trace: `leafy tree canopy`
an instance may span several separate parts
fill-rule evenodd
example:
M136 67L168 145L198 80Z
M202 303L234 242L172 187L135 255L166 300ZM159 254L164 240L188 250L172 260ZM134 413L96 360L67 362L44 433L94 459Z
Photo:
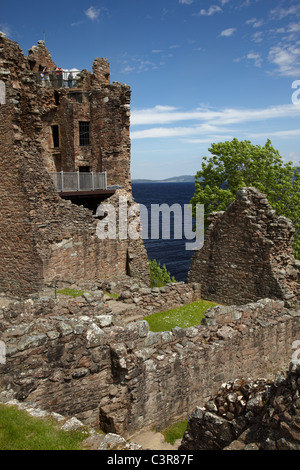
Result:
M205 223L207 227L207 216L212 212L225 210L235 199L237 191L243 187L255 187L267 196L269 202L279 215L289 218L293 223L296 230L294 244L295 256L300 259L300 176L299 169L290 162L284 163L278 151L274 149L269 139L263 147L254 145L249 141L240 141L236 138L231 141L211 145L208 149L212 156L203 158L202 169L195 175L195 193L191 201L195 211L196 204L204 204L205 214Z

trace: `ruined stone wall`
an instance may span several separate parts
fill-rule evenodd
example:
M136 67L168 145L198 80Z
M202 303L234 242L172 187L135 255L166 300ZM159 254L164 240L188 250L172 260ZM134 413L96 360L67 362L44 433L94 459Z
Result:
M0 391L8 397L36 403L40 408L57 412L69 416L74 416L92 426L100 426L106 431L130 435L141 429L146 429L155 426L161 429L177 419L186 416L216 393L223 382L242 377L271 377L279 370L284 370L293 353L292 343L300 337L299 311L285 309L282 302L266 299L259 302L238 307L216 307L208 312L205 324L185 329L175 328L170 332L151 333L147 321L139 321L127 324L109 309L109 303L104 303L103 292L96 292L71 301L49 299L13 304L1 310L1 340L6 344L6 363L0 366Z
M117 300L129 305L127 306L133 305L136 313L141 313L145 316L150 315L155 312L159 312L179 307L201 299L200 285L196 284L187 284L183 282L171 283L165 286L152 288L148 287L140 287L139 285L135 284L122 289Z
M129 276L133 277L144 285L149 285L149 271L147 254L141 239L132 240L128 237L124 239L118 239L118 227L116 227L116 237L100 239L97 232L99 221L93 217L90 211L82 207L75 207L68 201L63 201L56 206L52 206L48 211L46 219L40 220L38 226L41 237L39 252L43 262L43 284L48 284L57 279L64 281L83 283L89 280L100 281L119 281ZM116 209L116 219L118 219L118 199L120 194L130 199L131 195L120 189L115 195L105 201ZM38 218L39 214L34 214Z
M291 222L286 218L277 216L264 195L254 188L245 188L237 192L237 198L226 211L211 214L210 219L211 223L207 231L204 247L193 255L189 274L189 281L200 283L203 298L227 304L239 304L253 301L267 297L276 299L284 299L288 305L293 305L297 299L298 293L297 271L292 248L294 228Z
M17 44L7 40L1 34L0 39L0 56L2 63L0 71L0 79L5 85L5 104L0 104L0 128L1 134L0 157L0 172L1 176L0 193L0 282L1 290L19 290L20 282L24 284L24 290L38 289L42 273L42 264L35 241L37 237L30 218L30 202L26 193L26 181L32 181L32 175L28 166L23 164L29 156L36 153L35 145L30 146L30 140L37 134L38 126L35 104L32 98L31 106L24 98L24 88L30 97L32 92L30 88L30 79L27 79L26 74L21 78L21 74L25 72L25 67L22 54ZM27 126L21 126L25 119L31 129L31 139L28 136ZM35 99L34 93L31 97Z
M93 151L99 158L102 163L101 171L107 171L107 185L119 185L130 191L131 187L130 164L131 143L130 142L130 102L131 92L129 87L118 83L113 84L92 91L91 103L91 114ZM114 122L114 126L110 125Z
M56 66L55 62L52 59L52 57L47 48L44 41L40 40L37 45L33 46L28 52L28 60L29 66L31 71L35 72L39 72L45 68L45 67L49 70L55 70Z
M189 418L187 430L180 445L179 450L292 450L300 450L300 433L299 429L300 417L300 363L298 359L293 359L286 374L278 374L272 382L262 378L254 380L246 377L232 380L223 384L216 395L211 398L204 406L197 407Z
M2 35L0 41L2 67L0 71L0 80L4 81L6 92L6 103L0 106L1 151L0 158L1 183L0 190L0 274L1 290L19 296L31 295L55 278L78 281L95 279L110 280L132 273L147 284L149 283L149 270L146 251L141 240L100 240L96 234L97 222L90 211L82 207L76 206L60 198L46 169L43 144L47 136L45 132L45 123L49 124L57 110L54 91L37 84L18 45ZM114 127L112 108L107 122L103 124L106 128ZM74 112L67 106L63 112L61 119ZM72 155L68 155L65 162L70 170ZM117 107L117 95L114 87L113 92L115 99L113 109ZM122 182L129 187L128 172ZM118 161L114 159L115 175L119 168ZM127 152L126 168L130 166L130 156ZM120 178L114 183L122 183ZM125 175L120 168L120 175ZM129 191L128 198L133 197Z
M53 97L49 96L53 104L42 116L43 127L42 150L46 168L50 171L76 171L81 166L89 166L96 172L107 171L107 186L120 186L131 192L130 158L131 153L130 132L130 106L131 92L128 86L115 83L84 91L80 89L69 90L61 89L56 91L58 104L55 105ZM90 122L90 146L79 146L79 121ZM53 148L53 142L51 136L51 125L58 125L60 145L58 148ZM55 166L55 159L59 159L59 163ZM39 91L44 94L44 89Z
M103 83L109 85L110 83L110 65L106 58L97 58L94 60L93 67L93 86L96 88L102 85Z

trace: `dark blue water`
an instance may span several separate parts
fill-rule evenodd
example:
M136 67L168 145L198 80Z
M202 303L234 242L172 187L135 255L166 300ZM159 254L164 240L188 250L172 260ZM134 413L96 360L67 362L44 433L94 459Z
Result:
M169 272L174 276L177 281L182 281L186 282L190 264L191 257L194 251L190 250L186 250L186 244L187 240L184 237L184 231L182 239L174 239L174 223L171 216L171 228L170 239L163 239L160 232L160 239L151 239L150 225L154 222L151 219L151 204L166 204L170 207L174 204L180 204L182 208L182 216L184 212L184 204L189 204L195 190L195 183L133 183L132 188L133 196L136 202L147 207L148 215L148 222L149 230L147 235L148 239L143 236L144 244L148 254L148 259L156 259L161 265L165 264Z

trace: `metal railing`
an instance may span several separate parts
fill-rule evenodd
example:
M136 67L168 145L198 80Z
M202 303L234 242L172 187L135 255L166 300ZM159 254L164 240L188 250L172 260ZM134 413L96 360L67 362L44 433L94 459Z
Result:
M73 73L73 79L69 78L69 74L65 72L61 74L57 74L56 72L45 72L47 73L40 72L36 72L32 74L34 78L37 83L49 88L59 89L60 88L73 88L77 86L79 81L78 73Z
M81 191L107 190L107 177L106 172L97 173L95 172L66 172L62 171L60 172L50 172L50 175L58 192Z

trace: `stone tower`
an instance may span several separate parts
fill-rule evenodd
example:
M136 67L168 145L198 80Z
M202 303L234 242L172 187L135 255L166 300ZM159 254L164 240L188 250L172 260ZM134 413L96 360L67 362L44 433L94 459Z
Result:
M0 56L2 65L0 71L0 134L1 138L0 167L0 291L23 296L31 295L56 279L79 282L83 280L111 280L130 275L149 283L148 256L141 240L99 239L96 234L97 220L85 203L92 198L100 204L105 200L116 204L119 190L128 197L128 204L132 203L130 171L130 87L109 81L109 65L105 59L95 59L94 74L87 71L77 71L70 82L69 71L59 70L42 40L25 57L18 44L0 34ZM87 178L92 174L105 174L107 179L104 190L92 193L88 191L87 200L80 200L81 206L73 203L72 197L80 194L74 191L68 199L57 190L50 173L62 172L73 176L83 172Z

